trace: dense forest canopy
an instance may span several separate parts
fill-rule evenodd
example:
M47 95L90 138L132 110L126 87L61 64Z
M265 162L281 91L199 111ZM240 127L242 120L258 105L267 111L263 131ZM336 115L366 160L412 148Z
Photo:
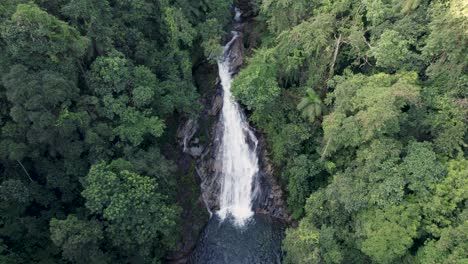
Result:
M252 111L251 120L267 137L272 160L288 193L288 204L293 217L299 221L298 228L288 228L283 245L286 263L464 263L468 261L468 162L466 158L467 145L468 87L468 2L461 0L439 1L411 0L310 1L258 0L259 18L268 28L262 35L262 44L248 61L248 65L234 80L234 94Z
M200 108L197 103L198 93L192 79L192 67L195 62L216 53L223 33L223 27L230 18L230 3L221 0L188 1L104 0L9 0L0 2L0 142L0 263L157 263L174 245L180 234L177 224L181 208L174 202L176 164L165 157L162 148L164 144L172 144L164 134L170 128L166 121L175 116L196 116Z
M468 261L468 162L467 158L468 86L468 3L464 0L255 0L257 33L261 40L234 81L233 93L248 110L251 122L266 137L269 157L285 190L291 215L298 225L287 229L283 245L284 263L464 263ZM222 0L7 0L0 2L0 233L0 263L160 263L182 235L179 224L182 207L175 201L177 165L167 154L164 146L177 147L172 134L178 124L172 120L198 115L202 106L199 102L200 92L194 84L193 67L201 60L214 60L221 52L220 44L226 25L231 19L231 2Z

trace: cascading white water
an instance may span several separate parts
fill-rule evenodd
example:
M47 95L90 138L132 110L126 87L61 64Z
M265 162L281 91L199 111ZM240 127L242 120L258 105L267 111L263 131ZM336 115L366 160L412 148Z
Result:
M219 74L224 93L223 96L223 107L221 115L221 120L223 127L223 132L221 148L217 156L217 160L221 161L222 166L221 177L221 184L220 207L218 214L222 220L231 215L236 224L241 226L253 215L252 206L252 201L254 197L254 187L255 178L259 170L258 158L256 151L258 141L249 126L243 114L239 105L234 99L230 90L231 86L232 76L230 49L232 45L238 37L238 33L233 31L234 37L224 48L224 57L218 61Z

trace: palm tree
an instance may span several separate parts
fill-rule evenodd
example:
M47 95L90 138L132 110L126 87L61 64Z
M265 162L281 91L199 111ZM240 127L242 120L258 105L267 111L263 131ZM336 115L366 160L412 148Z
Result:
M307 92L307 96L302 98L300 102L297 106L297 110L300 111L302 116L310 121L311 123L315 121L317 117L321 116L322 114L322 103L319 97L312 88L308 88L306 94Z

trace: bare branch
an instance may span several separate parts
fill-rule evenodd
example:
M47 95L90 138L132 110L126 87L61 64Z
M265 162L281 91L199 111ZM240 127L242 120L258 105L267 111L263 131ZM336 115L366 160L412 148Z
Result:
M341 46L342 37L341 33L340 33L338 38L336 39L334 55L333 54L333 59L331 65L329 74L330 78L333 74L334 72L335 63L336 63L337 56L339 52L340 44Z
M30 175L25 168L22 163L18 160L16 160L20 166L21 166L23 170L26 174L30 180L32 183L33 181Z
M327 150L331 140L331 137L327 142L327 143L323 152L320 159L323 160L327 152Z

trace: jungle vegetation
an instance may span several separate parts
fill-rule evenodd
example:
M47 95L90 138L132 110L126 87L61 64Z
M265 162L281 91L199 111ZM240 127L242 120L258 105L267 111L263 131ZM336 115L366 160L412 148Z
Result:
M468 263L468 162L467 158L468 86L468 3L462 0L256 0L258 29L261 41L234 80L233 92L248 111L251 122L267 139L269 158L287 195L289 210L297 225L287 229L283 245L284 263ZM203 106L197 103L201 93L194 84L193 67L199 60L218 56L225 26L230 19L230 1L218 0L5 0L0 5L0 263L160 263L182 235L178 225L182 208L175 200L177 167L167 148L176 148L172 134L180 117L196 117Z
M0 247L0 263L158 263L181 235L177 225L181 210L174 197L176 192L175 162L167 158L166 146L177 148L172 135L176 124L167 121L183 116L196 116L202 106L196 103L199 95L192 78L192 68L195 62L215 52L223 32L223 27L230 18L230 4L222 0L165 0L157 1L135 0L0 0Z
M468 164L467 155L468 79L467 71L468 53L468 2L461 0L334 0L265 0L256 2L266 30L262 33L262 43L248 60L248 64L234 80L233 92L251 112L250 120L267 137L271 160L288 194L288 205L299 226L287 229L283 245L286 263L468 263Z

